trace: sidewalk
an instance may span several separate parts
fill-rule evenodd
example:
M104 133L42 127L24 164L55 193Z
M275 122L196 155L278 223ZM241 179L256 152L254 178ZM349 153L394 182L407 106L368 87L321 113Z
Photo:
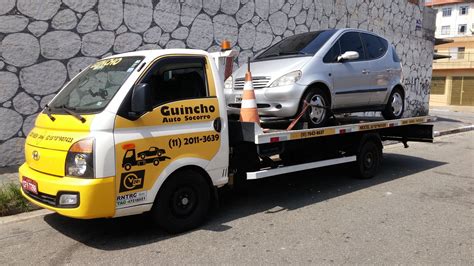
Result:
M474 130L474 107L464 106L432 106L430 108L429 115L436 116L438 117L437 121L433 123L434 127L435 136L437 136L470 130ZM0 186L6 183L11 182L18 182L18 166L12 166L10 167L0 168Z

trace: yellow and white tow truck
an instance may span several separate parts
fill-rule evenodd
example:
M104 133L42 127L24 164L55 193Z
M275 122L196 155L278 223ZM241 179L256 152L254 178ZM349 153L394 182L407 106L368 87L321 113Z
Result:
M227 115L223 84L226 58L235 55L233 51L210 53L198 50L182 49L165 49L134 52L116 55L100 60L81 72L68 83L43 110L25 141L25 163L19 168L19 179L22 185L22 193L28 200L39 206L69 217L84 219L133 215L150 211L155 222L169 232L180 232L196 227L204 221L213 202L217 201L217 188L227 185L237 185L244 180L263 178L336 164L353 163L358 174L365 179L374 176L382 160L382 140L417 141L433 141L432 126L422 123L433 121L433 117L421 117L384 121L352 121L335 126L314 129L280 130L263 130L259 124L231 120Z

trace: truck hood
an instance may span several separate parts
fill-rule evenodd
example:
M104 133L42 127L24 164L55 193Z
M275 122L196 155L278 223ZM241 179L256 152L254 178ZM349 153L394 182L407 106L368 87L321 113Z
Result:
M302 57L298 57L282 58L267 60L259 61L255 61L250 63L251 72L253 77L262 76L266 76L271 78L270 80L272 81L290 72L302 69L305 64L309 62L313 58L310 56L306 56ZM240 78L244 78L247 70L247 64L245 63L234 72L233 75L234 80Z
M84 116L87 122L83 123L70 115L66 115L52 114L57 119L53 121L46 115L41 113L37 118L35 126L27 136L25 146L25 160L29 167L38 171L49 174L60 176L64 176L64 171L66 156L69 149L74 143L81 139L85 138L90 135L90 125L93 119L94 115L90 115Z

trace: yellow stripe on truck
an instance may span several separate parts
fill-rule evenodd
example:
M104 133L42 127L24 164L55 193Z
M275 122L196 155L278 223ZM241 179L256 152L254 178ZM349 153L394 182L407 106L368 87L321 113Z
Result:
M37 182L37 188L39 192L56 197L59 191L68 192L75 192L79 193L79 206L75 208L60 208L45 204L27 195L22 191L23 196L38 206L54 211L62 215L70 217L85 219L107 217L113 217L115 214L115 204L114 177L91 179L64 177L57 177L45 174L31 169L27 164L23 164L19 170L19 180L22 181L22 177L24 176Z

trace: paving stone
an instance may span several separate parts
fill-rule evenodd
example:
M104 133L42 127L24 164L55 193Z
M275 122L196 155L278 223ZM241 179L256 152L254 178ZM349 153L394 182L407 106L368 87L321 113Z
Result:
M269 20L269 22L273 31L274 34L277 35L281 35L287 29L288 23L288 18L286 14L280 11L278 11L270 15Z
M161 47L165 47L168 42L170 39L170 35L169 33L165 33L161 35L159 42L159 44Z
M216 43L220 43L221 41L225 39L231 42L231 46L233 46L237 43L238 33L238 28L237 23L233 17L228 15L220 14L221 15L217 15L213 18L214 32L214 39Z
M34 113L38 110L38 103L30 96L24 92L20 92L20 93L16 95L13 99L13 106L15 110L21 114L26 115L30 115Z
M80 21L78 25L77 26L77 31L82 34L94 31L96 30L99 23L99 18L96 12L91 10L92 11L87 11Z
M153 6L151 0L125 0L124 9L124 21L128 28L133 32L143 32L147 30L150 26L152 22L153 18Z
M295 17L295 21L297 25L305 23L307 16L307 15L306 11L303 11Z
M170 32L174 30L178 26L180 19L180 5L179 0L162 0L155 6L154 15L154 20L157 25L161 27L162 30L166 32Z
M50 25L46 22L42 21L35 21L31 23L30 23L27 28L34 36L38 37L45 33L49 26Z
M98 7L98 13L101 26L103 30L114 30L118 28L122 24L123 18L123 4L122 0L99 0Z
M271 0L270 3L269 9L269 13L272 14L278 11L280 11L285 3L285 0Z
M239 32L238 41L238 45L243 49L251 49L255 42L256 33L256 30L254 25L250 23L246 23L240 27Z
M266 21L263 21L257 26L256 31L256 38L255 43L253 49L253 51L257 52L264 48L268 47L272 42L273 38L273 35L270 24Z
M136 50L157 50L162 49L159 45L155 44L146 44L141 46Z
M251 20L254 14L255 10L255 6L254 2L247 2L236 14L236 20L238 24L243 24Z
M201 12L203 5L203 0L185 0L182 2L181 13L181 23L183 26L187 26L191 25L197 15Z
M128 32L130 33L125 33L117 36L115 40L115 43L113 49L115 53L123 53L133 51L137 49L142 43L142 36L136 33L132 33Z
M221 11L226 14L231 15L235 14L239 9L240 4L239 1L233 0L221 0Z
M7 15L5 16L0 16L0 32L3 33L9 33L20 32L24 30L28 24L29 20L25 17L20 15Z
M89 10L96 5L97 1L98 0L63 0L63 3L69 7L70 8L77 12L83 13Z
M301 12L303 3L303 0L296 0L296 1L291 8L288 14L289 17L295 17Z
M124 33L128 31L128 30L127 26L122 24L115 32L116 35L119 35Z
M6 36L3 40L1 44L2 56L5 62L14 66L21 67L31 65L35 63L38 58L40 52L40 48L38 40L32 35L25 33L14 33Z
M24 162L24 153L23 149L25 142L25 138L20 138L16 137L16 138L9 139L9 140L0 145L0 167L15 165L18 165ZM1 134L2 130L1 132L0 130L0 136ZM21 125L20 123L20 127L21 129Z
M13 73L8 72L4 71L0 71L0 102L4 102L12 98L16 93L18 89L19 83L17 76Z
M82 46L81 51L83 55L88 56L100 56L108 52L113 45L115 40L115 36L113 32L107 31L95 31L87 34L83 36L82 42Z
M196 17L191 27L190 33L186 42L187 46L191 48L197 49L201 49L205 50L210 47L213 41L213 27L211 19L205 14L201 14Z
M149 43L158 43L158 42L160 39L162 32L161 28L160 28L156 26L154 27L152 27L146 31L145 32L143 35L144 42Z
M186 27L181 27L177 29L171 34L171 36L172 38L182 40L186 39L189 34L189 29Z
M220 0L204 0L203 3L203 9L207 14L211 15L211 16L216 14L219 10L220 6Z
M167 49L171 49L186 48L186 44L182 41L180 40L171 40L167 43L166 48Z
M16 0L0 0L0 15L2 15L6 14L15 7L15 4Z
M75 28L77 24L77 18L72 10L68 9L65 9L60 11L53 17L52 22L51 24L54 29L63 30L70 30Z
M61 4L61 0L17 0L17 9L23 14L38 20L48 20L52 18L58 11Z
M27 136L33 128L34 128L36 119L38 115L37 113L32 115L31 115L25 118L24 123L23 121L22 131L24 136Z
M5 108L0 108L0 121L2 121L2 126L0 129L0 141L3 141L8 139L14 136L20 129L22 125L23 121L22 116L17 112L13 110Z
M40 38L41 54L44 57L48 59L67 59L72 57L76 55L79 51L81 47L81 38L76 33L69 31L53 31L47 33Z
M270 0L255 0L255 8L256 12L263 20L267 20L269 15L270 4Z
M28 93L34 95L47 95L58 91L63 85L66 80L67 76L67 71L64 65L60 61L50 60L52 61L47 61L28 67L23 68L20 72L20 83L23 89Z

